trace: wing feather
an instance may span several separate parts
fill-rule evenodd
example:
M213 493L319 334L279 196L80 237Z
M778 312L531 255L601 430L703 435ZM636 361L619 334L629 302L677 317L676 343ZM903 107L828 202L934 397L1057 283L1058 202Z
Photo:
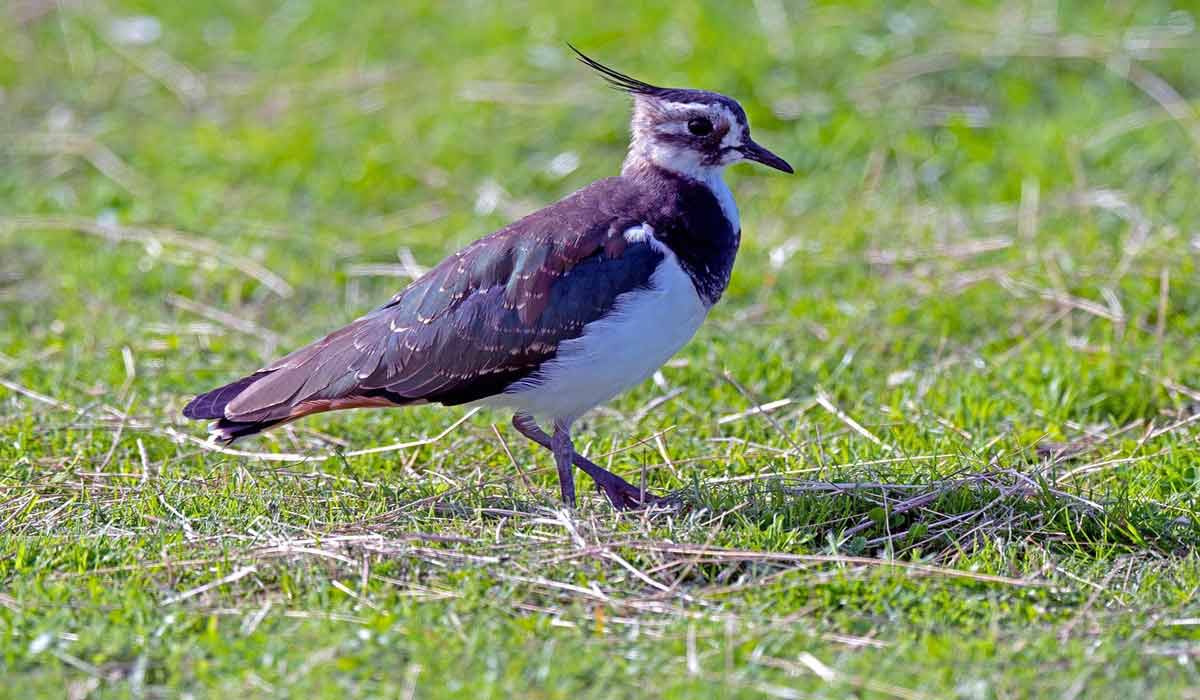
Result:
M646 242L627 243L623 231L642 222L644 193L620 177L596 183L453 254L377 310L260 370L259 378L225 407L225 417L235 421L284 419L301 403L373 400L400 404L431 400L454 405L486 397L535 372L539 365L554 356L561 341L580 336L585 326L611 308L621 294L646 285L662 256Z

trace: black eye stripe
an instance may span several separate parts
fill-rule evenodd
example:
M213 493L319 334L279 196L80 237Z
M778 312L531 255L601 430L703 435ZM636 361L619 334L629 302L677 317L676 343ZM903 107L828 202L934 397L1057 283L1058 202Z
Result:
M710 134L713 130L713 124L708 118L702 117L697 117L689 120L687 124L688 131L692 134L698 136L702 136Z

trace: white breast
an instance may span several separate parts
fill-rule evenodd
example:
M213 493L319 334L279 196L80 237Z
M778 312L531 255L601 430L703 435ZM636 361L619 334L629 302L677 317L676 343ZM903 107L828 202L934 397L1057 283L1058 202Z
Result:
M487 404L508 406L522 412L568 423L595 406L642 382L691 339L705 318L708 308L696 292L692 282L671 251L653 239L652 234L639 227L627 233L628 238L646 237L665 257L650 279L650 287L621 294L607 316L585 326L583 335L560 344L556 357L543 365L538 374L515 384L504 394L485 400Z

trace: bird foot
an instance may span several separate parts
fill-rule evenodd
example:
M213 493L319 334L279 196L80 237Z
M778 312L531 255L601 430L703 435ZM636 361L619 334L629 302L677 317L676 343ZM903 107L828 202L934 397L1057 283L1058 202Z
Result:
M678 502L677 498L659 496L646 492L616 476L612 475L611 479L602 478L596 480L597 490L604 494L614 508L624 511L652 508L659 509L673 508Z

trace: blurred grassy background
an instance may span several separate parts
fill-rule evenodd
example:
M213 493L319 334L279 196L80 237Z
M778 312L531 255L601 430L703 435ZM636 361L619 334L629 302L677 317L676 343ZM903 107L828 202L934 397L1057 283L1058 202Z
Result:
M11 0L0 9L0 665L12 697L284 695L610 697L1198 697L1197 404L1200 399L1200 137L1197 8L1186 2L998 2L422 3L218 0L206 3ZM648 82L722 90L745 104L757 139L797 166L795 178L741 165L727 175L741 208L745 241L730 291L695 341L655 379L587 419L578 442L633 480L643 468L654 490L682 490L690 506L669 520L619 519L595 499L573 521L553 513L553 465L507 432L503 416L476 416L428 445L338 458L337 453L440 435L463 413L429 408L320 417L243 446L253 457L207 452L177 413L190 394L237 376L373 307L451 250L620 167L629 105L569 57L565 41Z

